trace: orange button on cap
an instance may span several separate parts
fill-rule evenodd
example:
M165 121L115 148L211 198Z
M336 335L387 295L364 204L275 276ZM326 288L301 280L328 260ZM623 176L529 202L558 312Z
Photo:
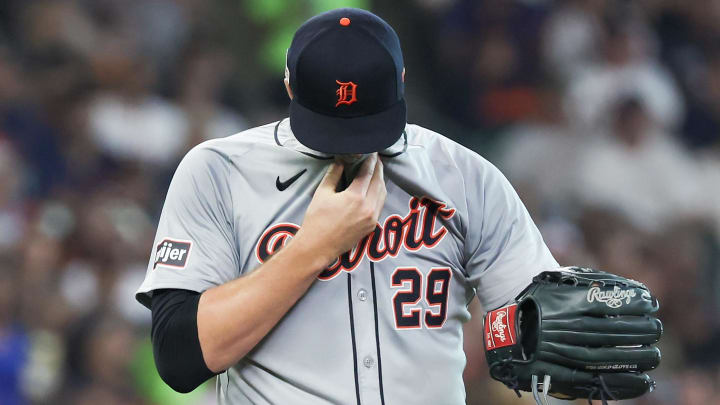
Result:
M350 20L349 18L345 17L344 17L339 20L340 25L345 26L349 26L351 21Z

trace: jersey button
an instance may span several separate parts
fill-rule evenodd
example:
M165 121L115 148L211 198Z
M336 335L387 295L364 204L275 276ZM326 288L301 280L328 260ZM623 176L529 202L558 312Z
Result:
M363 289L360 289L357 294L359 300L364 302L365 301L366 301L368 297L368 293L367 290Z
M368 356L364 358L363 363L366 368L372 368L374 364L374 359L370 356Z

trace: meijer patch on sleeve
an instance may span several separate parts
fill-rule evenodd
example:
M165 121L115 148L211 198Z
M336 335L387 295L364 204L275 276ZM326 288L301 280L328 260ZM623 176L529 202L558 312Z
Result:
M192 242L188 241L165 238L156 246L154 268L155 268L159 265L180 268L184 268L191 250Z

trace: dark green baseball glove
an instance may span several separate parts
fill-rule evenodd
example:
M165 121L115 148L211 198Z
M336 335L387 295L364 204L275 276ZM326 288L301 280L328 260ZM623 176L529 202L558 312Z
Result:
M484 343L491 376L515 390L531 391L538 404L547 403L547 394L561 399L618 400L638 397L652 390L656 382L645 372L657 368L661 357L659 349L655 346L662 333L662 323L651 315L658 310L658 302L642 283L609 273L577 267L570 267L539 274L525 290L520 293L513 304L488 312L484 321Z

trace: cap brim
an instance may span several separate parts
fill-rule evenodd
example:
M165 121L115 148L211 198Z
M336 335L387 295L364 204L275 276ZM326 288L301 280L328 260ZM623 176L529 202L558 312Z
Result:
M311 111L293 100L290 104L290 125L294 135L299 142L310 149L329 154L358 154L378 152L388 148L399 139L406 124L407 112L405 100L402 99L391 107L379 113L359 117L347 118L334 117Z

